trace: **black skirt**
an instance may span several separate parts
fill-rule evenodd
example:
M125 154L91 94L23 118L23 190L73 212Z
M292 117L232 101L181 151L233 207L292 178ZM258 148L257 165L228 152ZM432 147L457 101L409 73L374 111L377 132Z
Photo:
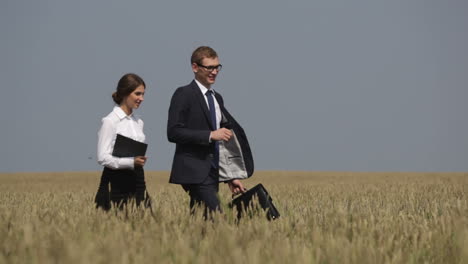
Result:
M146 190L146 187L144 175L144 171L142 167L138 167L133 170L125 169L115 170L105 167L102 174L98 190L95 198L96 208L101 208L108 211L112 205L122 209L129 201L134 200L139 207L142 201L145 207L151 207L151 200ZM109 190L109 184L110 186L110 193Z

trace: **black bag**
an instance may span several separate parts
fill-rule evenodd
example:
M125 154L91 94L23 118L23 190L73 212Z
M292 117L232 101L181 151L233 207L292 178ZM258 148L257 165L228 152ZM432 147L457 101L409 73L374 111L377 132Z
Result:
M248 214L252 215L252 212L259 208L257 203L257 205L253 203L253 198L256 197L258 201L261 208L266 211L266 215L268 220L273 220L277 219L280 215L267 191L262 184L257 184L256 186L248 190L244 193L232 200L229 206L232 208L235 207L237 210L237 218L240 219L243 215Z

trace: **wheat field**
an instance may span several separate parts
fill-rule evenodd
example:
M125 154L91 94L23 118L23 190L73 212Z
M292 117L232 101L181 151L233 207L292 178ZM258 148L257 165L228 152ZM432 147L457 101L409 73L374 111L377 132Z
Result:
M280 219L270 222L260 213L236 223L234 212L227 207L231 198L227 186L220 185L220 195L224 213L215 216L213 221L203 221L200 214L189 216L188 197L180 186L168 184L168 172L146 172L147 188L153 199L153 211L130 208L124 211L103 212L94 208L93 200L101 172L25 173L0 174L0 263L230 263L468 263L468 173L376 173L260 171L244 182L248 188L262 182L270 193L281 215Z

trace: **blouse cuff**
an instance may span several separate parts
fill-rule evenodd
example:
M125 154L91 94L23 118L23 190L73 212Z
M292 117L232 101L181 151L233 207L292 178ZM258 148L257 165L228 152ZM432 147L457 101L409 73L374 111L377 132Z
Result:
M120 162L119 162L121 166L119 167L124 168L134 169L134 158L130 157L126 158L120 158Z

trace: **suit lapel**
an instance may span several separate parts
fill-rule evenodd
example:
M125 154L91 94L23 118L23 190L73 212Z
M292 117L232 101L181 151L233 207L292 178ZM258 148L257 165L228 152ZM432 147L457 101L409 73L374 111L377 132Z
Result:
M211 121L210 114L207 104L206 105L205 95L203 95L195 81L192 81L191 85L194 90L194 92L196 99L199 103L202 109L205 116L207 122L212 130L216 130L212 127Z
M223 101L218 93L215 93L215 97L219 105L221 112L221 117L220 126L223 127L230 129L231 129L231 125L230 124L229 119L227 119L225 112L227 112L228 111L224 108Z

